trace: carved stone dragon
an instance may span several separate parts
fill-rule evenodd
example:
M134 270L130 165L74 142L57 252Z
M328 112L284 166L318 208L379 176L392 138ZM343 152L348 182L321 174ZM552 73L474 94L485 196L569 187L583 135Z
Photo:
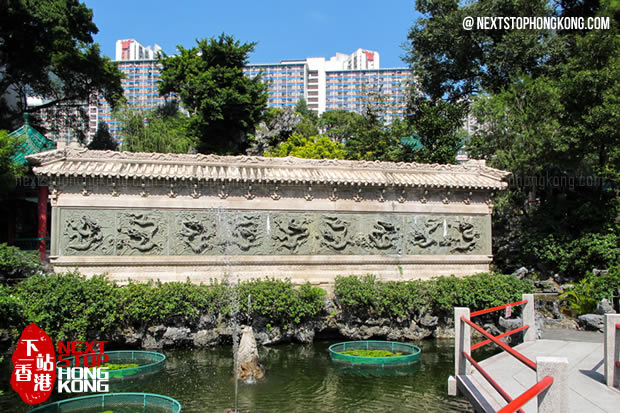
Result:
M320 225L318 238L320 239L320 245L335 251L342 251L349 245L356 245L349 233L350 222L344 220L336 216L324 216Z
M398 238L398 232L399 228L397 226L390 222L382 220L377 220L373 226L371 232L364 236L360 237L358 245L368 248L383 250L391 249L397 247L396 242Z
M197 254L201 254L205 251L209 250L214 247L212 240L215 236L215 225L212 221L209 226L209 224L202 221L193 215L185 215L179 220L180 228L176 236L182 241L182 243L192 251Z
M310 234L308 219L304 217L298 218L294 217L292 218L276 217L274 220L276 232L272 235L272 239L276 241L277 248L284 248L292 252L296 252L301 246L307 242Z
M68 239L67 248L77 251L82 251L95 250L102 245L104 238L101 226L94 220L85 215L76 219L76 218L69 219L66 224L65 233Z
M437 218L430 218L421 223L414 223L414 224L410 233L410 242L413 246L417 246L421 248L428 248L434 245L437 245L438 241L432 237L437 229L441 226L442 220Z
M118 241L118 247L122 249L124 247L141 252L149 252L153 250L162 250L162 244L155 242L154 238L159 230L159 226L156 218L144 213L129 213L124 216L127 220L127 225L121 224L118 229L119 234L126 236Z
M239 219L235 219L231 223L233 227L232 234L232 239L231 243L238 246L243 251L247 251L257 246L261 245L262 236L262 232L260 229L260 217L256 215L242 215Z

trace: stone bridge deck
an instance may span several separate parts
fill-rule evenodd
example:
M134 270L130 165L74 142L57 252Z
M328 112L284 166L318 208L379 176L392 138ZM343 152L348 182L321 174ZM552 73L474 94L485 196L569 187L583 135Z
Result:
M520 344L514 348L532 360L542 356L567 357L569 364L568 372L569 402L570 412L585 413L620 412L620 391L606 386L604 376L604 336L600 333L587 333L567 330L565 331L549 332L543 335L544 339ZM479 363L502 387L514 399L536 383L536 373L505 352L501 353ZM507 404L478 372L474 371L473 375L469 376L474 386L482 393L496 411ZM535 398L522 408L526 413L537 411Z

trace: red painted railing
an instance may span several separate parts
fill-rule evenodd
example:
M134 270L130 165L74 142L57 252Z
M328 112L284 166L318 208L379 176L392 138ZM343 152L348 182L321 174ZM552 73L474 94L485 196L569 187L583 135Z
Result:
M479 371L479 372L489 383L502 397L507 402L510 404L513 400L501 387L470 355L465 352L463 352L464 357L471 363L474 368ZM517 411L520 413L525 413L520 409Z
M505 407L498 411L498 413L511 413L515 411L521 407L530 400L551 386L553 382L553 378L549 376L544 377L544 378L511 402Z
M490 308L473 312L470 314L470 318L480 315L492 312L501 310L505 308L519 305L524 304L525 304L529 301L526 300L523 300L519 301Z
M461 320L466 323L486 337L491 341L533 370L536 371L536 363L531 360L498 339L494 336L487 332L481 327L474 323L470 320L465 318L466 317L461 317Z
M527 325L523 326L515 329L504 333L494 337L498 339L503 338L527 329L531 326ZM492 342L489 338L486 340L471 346L471 351L472 351Z
M471 317L501 310L510 306L514 306L528 303L528 299L519 301L483 310L472 312L467 319L464 315L459 319L474 329L484 336L487 339L470 347L472 351L490 343L494 343L502 349L530 368L536 371L536 363L503 342L500 339L521 331L527 330L531 326L525 325L497 336L493 336L481 327L471 321ZM501 396L508 404L503 408L498 411L498 413L510 413L516 411L522 413L521 409L525 403L532 399L551 386L553 382L553 378L549 376L544 377L541 381L537 383L514 400L501 387L467 352L463 351L462 354L469 362L489 383ZM616 328L620 328L619 323Z

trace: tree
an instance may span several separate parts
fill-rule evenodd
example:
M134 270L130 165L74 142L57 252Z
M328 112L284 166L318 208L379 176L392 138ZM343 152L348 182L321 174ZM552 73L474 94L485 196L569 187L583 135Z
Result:
M75 0L0 0L0 103L0 127L12 129L25 111L33 112L59 104L68 112L76 111L76 104L87 102L92 93L101 93L113 107L124 97L121 85L122 74L110 59L102 56L98 45L94 43L92 37L98 30L92 19L92 10ZM44 102L36 107L27 107L27 96L39 96ZM14 104L9 103L9 95L16 99Z
M459 134L464 118L467 114L468 105L464 102L451 103L443 99L434 99L423 96L416 96L411 98L409 103L407 120L420 138L421 149L417 152L415 160L419 162L448 164L456 162L456 155L459 148L460 139Z
M536 265L540 271L552 271L580 279L591 268L610 266L617 258L614 250L620 242L620 229L616 221L619 199L613 187L618 184L620 137L617 132L620 107L620 40L618 36L618 11L613 9L612 3L589 4L567 1L563 5L562 16L611 16L611 30L573 31L558 31L548 43L550 59L543 62L540 70L513 74L501 88L489 90L475 99L473 108L479 127L468 149L472 155L487 159L491 166L512 171L510 190L498 200L494 213L494 225L503 236L493 244L498 264L509 270L511 263L519 265ZM551 50L551 46L561 43L572 47Z
M308 108L306 100L304 98L300 98L296 104L295 108L295 112L298 113L306 119L307 119L315 123L319 120L317 114Z
M264 114L264 121L260 122L253 137L251 146L248 150L248 154L255 155L262 155L266 152L271 150L280 143L286 141L296 130L299 124L303 121L303 117L298 113L294 112L291 108L279 108L269 107Z
M343 110L324 111L323 113L318 121L318 125L325 135L329 136L333 141L343 143L350 139L353 135L356 124L361 121L362 115L355 112Z
M295 107L295 112L302 116L302 121L296 126L296 131L302 135L308 137L314 136L319 134L318 123L318 118L317 114L312 111L308 108L307 104L304 98L301 98L297 103Z
M444 99L453 104L467 99L474 94L484 91L491 92L499 91L517 74L544 74L548 67L546 63L562 54L562 44L553 34L551 30L464 30L462 24L464 17L505 16L551 16L554 12L546 0L535 0L523 2L518 0L491 0L467 2L463 3L457 0L417 0L415 9L423 15L415 23L409 32L406 58L413 68L418 90L432 101Z
M280 157L293 156L308 159L344 159L345 152L342 144L334 142L325 136L319 136L307 137L295 132L285 142L281 143L274 149L265 153L266 157Z
M194 151L196 140L189 131L189 118L178 110L177 102L169 102L150 111L143 112L128 109L118 112L115 116L120 120L122 132L122 149L131 152L181 153L188 153Z
M547 62L562 56L563 44L548 30L463 30L462 24L464 17L503 16L552 16L552 10L545 0L522 2L515 0L506 1L502 0L478 1L462 3L457 0L418 0L415 7L422 15L408 33L407 59L413 70L416 81L411 87L408 109L408 120L419 135L424 149L416 160L424 162L454 163L459 144L459 131L462 127L463 119L468 115L471 96L484 92L497 92L510 83L513 77L518 74L537 76L549 69Z
M466 150L473 156L486 159L491 166L512 171L512 181L508 191L496 198L494 213L494 233L493 246L496 264L503 271L512 271L516 265L536 266L537 270L581 277L590 268L611 265L616 255L609 253L610 246L620 244L620 229L616 221L619 200L614 188L618 181L620 137L617 133L620 85L618 28L620 13L616 3L608 1L587 2L563 0L555 10L545 1L493 0L462 3L455 0L419 1L416 6L423 15L409 32L410 47L408 57L419 84L411 93L409 118L422 139L433 139L440 144L431 150L444 153L447 161L449 151L456 140L459 119L470 113L471 102L478 127ZM462 30L461 23L465 16L610 16L610 30Z
M188 49L178 46L178 55L161 57L162 75L159 90L162 95L174 92L179 96L183 105L190 113L189 131L193 135L199 137L198 151L202 153L240 154L245 152L248 147L248 134L253 133L255 126L261 121L268 97L266 86L260 81L260 77L250 78L243 75L243 68L248 62L248 56L254 49L256 43L241 43L228 35L222 33L219 37L197 41L197 47Z
M13 159L19 150L21 144L20 140L10 135L5 130L0 130L0 199L4 197L8 192L14 188L16 178L25 174L27 168L25 166L17 164Z
M101 122L98 125L97 130L92 140L88 146L88 149L95 150L107 150L118 151L118 144L114 138L110 134L107 123Z

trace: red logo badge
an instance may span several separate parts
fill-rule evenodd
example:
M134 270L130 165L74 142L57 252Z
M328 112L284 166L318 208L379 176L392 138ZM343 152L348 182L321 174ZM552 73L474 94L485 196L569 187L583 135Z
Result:
M14 367L11 379L12 388L19 394L23 401L31 405L41 403L48 399L54 387L56 376L56 362L54 346L49 336L35 324L30 324L22 333L12 357Z

